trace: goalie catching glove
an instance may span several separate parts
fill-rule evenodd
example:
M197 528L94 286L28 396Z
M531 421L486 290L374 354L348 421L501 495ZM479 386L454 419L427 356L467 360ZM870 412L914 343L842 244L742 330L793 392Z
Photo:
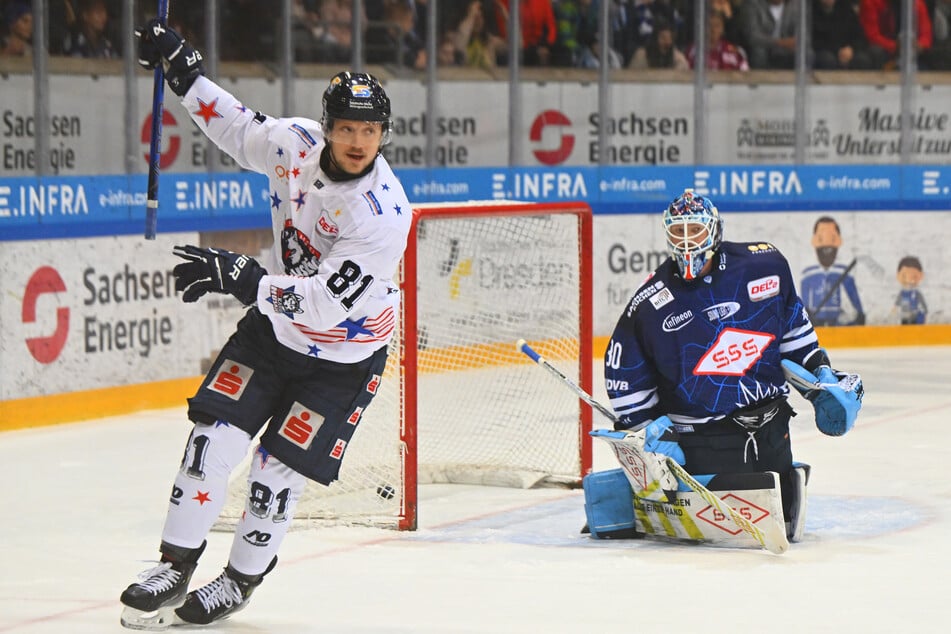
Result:
M162 62L165 77L172 91L180 97L185 95L198 76L204 74L201 53L192 47L174 30L164 25L157 19L152 19L144 27L134 30L138 41L138 63L147 70L153 70Z
M821 433L832 436L842 436L853 427L862 403L864 388L860 375L833 370L828 364L828 358L822 350L820 360L825 362L814 367L810 370L786 358L781 362L787 381L814 405L816 424Z
M220 249L186 246L174 246L173 253L188 261L177 265L173 269L176 291L183 291L183 301L190 303L196 301L203 295L209 292L230 294L247 306L256 302L258 286L262 278L268 272L251 257Z

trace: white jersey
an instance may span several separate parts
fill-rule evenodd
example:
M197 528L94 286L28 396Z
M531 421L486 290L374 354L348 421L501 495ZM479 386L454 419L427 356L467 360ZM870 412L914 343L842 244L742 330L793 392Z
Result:
M244 168L267 175L274 240L270 261L260 263L270 272L259 283L256 307L271 320L276 337L285 346L306 355L346 363L363 360L388 342L396 325L400 295L394 279L405 248L413 211L400 183L383 157L378 155L371 171L366 176L342 182L332 181L319 167L319 157L326 143L318 122L304 118L271 118L248 110L234 96L201 75L182 99L182 104L205 134Z

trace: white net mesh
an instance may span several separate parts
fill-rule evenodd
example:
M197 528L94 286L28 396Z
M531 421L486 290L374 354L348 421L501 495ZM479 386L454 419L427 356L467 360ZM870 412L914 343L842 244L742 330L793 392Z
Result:
M535 216L511 214L503 207L473 207L467 214L447 216L434 209L418 209L415 279L403 279L403 286L414 285L419 296L415 304L405 294L401 324L393 341L381 389L363 415L344 459L339 480L328 488L311 482L298 505L295 519L396 527L416 500L412 489L412 448L416 448L419 483L450 482L526 487L550 484L578 484L582 473L579 399L574 394L516 350L515 342L522 337L570 378L579 383L581 257L589 256L580 243L579 216L571 213L550 214L540 205ZM231 498L223 514L224 522L234 521L242 512L247 470L234 478ZM404 329L415 320L417 327L416 364L404 364ZM406 399L417 399L415 423ZM406 409L406 432L401 434Z

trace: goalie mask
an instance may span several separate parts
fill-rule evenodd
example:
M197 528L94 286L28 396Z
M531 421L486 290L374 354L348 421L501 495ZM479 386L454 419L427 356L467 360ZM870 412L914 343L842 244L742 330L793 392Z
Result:
M322 128L326 131L332 131L335 119L369 122L379 122L382 127L382 138L380 147L389 143L393 127L390 101L379 81L370 74L360 73L342 72L333 77L322 98L323 113L321 121Z
M722 221L715 205L707 198L696 194L688 188L669 205L663 216L669 255L675 262L683 279L688 281L696 279L705 265L715 253L722 240Z

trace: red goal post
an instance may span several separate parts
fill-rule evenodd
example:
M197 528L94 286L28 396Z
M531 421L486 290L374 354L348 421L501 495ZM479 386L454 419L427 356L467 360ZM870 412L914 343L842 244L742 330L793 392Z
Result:
M421 484L459 483L523 487L576 486L591 469L591 410L515 348L521 337L590 394L592 379L592 215L589 205L579 202L535 203L489 201L456 204L417 204L401 271L402 308L400 322L390 346L388 361L377 396L362 414L343 461L339 480L328 487L310 482L297 505L294 522L300 526L343 523L413 530L417 527ZM237 476L222 522L234 522L243 510L247 472Z

